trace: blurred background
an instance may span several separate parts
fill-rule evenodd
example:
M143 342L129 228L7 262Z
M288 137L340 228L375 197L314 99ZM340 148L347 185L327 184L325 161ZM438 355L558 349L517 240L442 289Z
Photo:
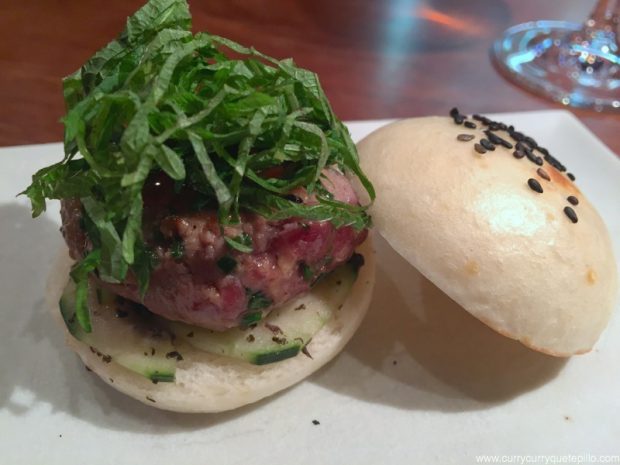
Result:
M496 71L491 64L488 51L493 41L509 26L531 20L544 19L562 19L580 22L589 14L595 2L583 0L209 0L190 0L195 30L209 30L279 58L293 57L298 64L317 72L337 114L344 120L390 118L446 113L455 105L468 114L557 108L561 106L533 96L508 83ZM123 29L126 17L142 5L143 0L2 0L0 19L0 146L58 141L62 139L62 127L59 121L64 111L61 89L61 78L77 69L82 63ZM613 150L620 153L620 138L615 137L620 118L582 110L575 114Z

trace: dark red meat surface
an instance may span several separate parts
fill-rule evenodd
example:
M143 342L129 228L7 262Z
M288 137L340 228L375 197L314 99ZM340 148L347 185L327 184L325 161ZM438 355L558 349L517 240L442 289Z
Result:
M257 309L267 311L309 290L314 278L339 266L351 257L355 248L366 238L367 230L356 231L351 227L335 228L330 222L292 219L271 222L256 214L242 213L240 226L224 230L227 236L235 236L242 232L252 237L253 249L252 253L241 253L226 245L214 211L188 212L187 204L191 202L191 194L175 194L172 183L163 176L150 178L144 193L144 214L143 221L145 241L152 247L158 257L158 264L152 273L148 290L142 303L135 280L131 273L122 284L103 283L109 290L126 298L143 304L151 311L166 318L216 330L223 330L240 325L244 316ZM63 226L62 231L73 259L80 259L88 250L90 243L80 224L82 210L79 200L63 200L61 211ZM335 170L328 169L324 172L322 184L333 194L335 199L352 204L358 204L357 196L347 178ZM292 192L305 204L315 201L302 188ZM234 269L228 270L222 266L222 257L230 264L235 263Z

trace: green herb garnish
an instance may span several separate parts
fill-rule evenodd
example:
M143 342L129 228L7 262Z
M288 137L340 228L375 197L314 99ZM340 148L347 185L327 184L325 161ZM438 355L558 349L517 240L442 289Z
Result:
M303 278L306 282L311 282L313 278L314 274L312 268L305 263L303 263L299 266L301 267L301 271Z
M175 260L179 260L183 257L184 253L184 245L183 241L179 240L177 240L172 243L171 249L170 247L170 252L172 256Z
M252 312L248 312L243 315L241 319L241 325L239 325L243 328L246 328L250 326L259 322L262 318L262 312L258 311L254 311Z
M248 310L257 310L266 308L273 304L272 300L260 291L249 294Z
M234 237L225 236L224 238L226 242L230 247L239 251L243 253L250 253L252 250L252 240L251 236L245 233L239 235Z
M148 374L147 376L151 381L155 383L162 382L174 382L175 380L175 374L173 373L162 373L158 371L154 371L154 372Z
M220 37L206 33L192 34L189 9L186 0L152 0L127 20L126 30L62 82L67 113L63 119L65 159L34 174L32 184L23 192L30 198L34 218L46 209L46 199L79 198L84 208L84 223L93 247L88 257L78 263L72 275L78 286L78 296L84 294L86 275L95 271L104 282L121 282L132 271L143 294L147 290L150 274L156 263L142 236L142 189L150 172L163 172L176 181L175 188L186 186L200 193L206 205L214 205L222 228L240 223L239 211L252 211L272 220L294 217L329 221L338 226L349 225L361 230L371 222L365 209L334 201L321 189L320 176L325 166L336 166L342 171L356 175L373 200L374 189L359 167L357 154L346 127L336 118L314 73L295 66L291 59L280 61ZM298 204L285 196L298 185L317 193L318 205ZM252 245L247 236L225 237L229 246L241 252L250 252ZM81 297L78 301L78 319L85 330L88 324ZM272 168L285 165L290 168L281 176L266 175ZM227 49L244 59L227 58Z
M236 260L232 257L228 255L224 255L226 256L221 257L217 262L218 267L226 274L229 274L236 268L237 264Z

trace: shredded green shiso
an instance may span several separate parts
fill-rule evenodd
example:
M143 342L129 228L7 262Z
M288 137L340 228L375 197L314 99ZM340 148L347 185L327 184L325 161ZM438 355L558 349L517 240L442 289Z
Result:
M84 208L83 223L94 248L72 268L72 277L77 285L78 320L87 331L89 326L86 299L88 274L95 271L104 282L122 282L131 269L144 295L155 260L142 238L142 188L151 171L162 171L179 184L186 184L204 196L204 204L215 206L221 226L239 223L239 211L251 211L274 220L292 217L330 221L337 227L349 225L359 230L371 224L365 208L334 201L318 182L324 167L334 165L357 176L372 200L375 190L359 168L357 153L346 128L335 116L314 73L297 67L291 59L277 60L221 37L205 33L191 34L191 17L186 0L151 0L131 17L121 35L89 59L80 69L63 80L63 91L67 109L64 140L65 154L62 161L37 171L25 193L31 201L33 218L46 209L46 199L79 198ZM300 185L317 194L317 205L303 205L286 198L286 194ZM245 253L252 250L248 236L225 237L230 246ZM275 179L264 175L270 167L286 164L291 175ZM224 51L233 52L242 59L228 58Z

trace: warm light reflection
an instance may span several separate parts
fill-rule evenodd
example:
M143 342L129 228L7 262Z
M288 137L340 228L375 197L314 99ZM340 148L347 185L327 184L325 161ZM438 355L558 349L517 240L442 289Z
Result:
M504 193L482 194L474 205L476 212L476 217L486 219L491 229L495 233L507 233L513 235L532 236L545 227L547 219L541 208L535 206L530 199L525 198L521 195L509 192Z
M428 6L423 5L417 10L416 15L420 18L446 27L454 30L472 35L481 35L483 31L481 27L475 22L463 20L434 9Z

